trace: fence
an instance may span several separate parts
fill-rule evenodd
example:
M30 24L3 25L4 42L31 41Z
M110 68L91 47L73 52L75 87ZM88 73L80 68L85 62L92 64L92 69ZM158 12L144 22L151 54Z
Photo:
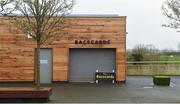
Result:
M150 75L168 75L172 76L176 75L180 75L180 62L158 62L152 61L154 62L127 62L127 75L143 75L141 76L145 75L143 76Z

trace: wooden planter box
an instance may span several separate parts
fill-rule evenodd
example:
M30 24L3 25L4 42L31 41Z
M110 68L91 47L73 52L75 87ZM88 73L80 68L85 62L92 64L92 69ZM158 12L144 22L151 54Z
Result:
M171 85L170 84L170 77L168 76L154 76L153 79L154 85L167 86Z
M50 97L52 94L52 88L46 88L48 87L37 89L33 87L0 87L0 100L1 104L3 101L4 103L7 102L48 102Z

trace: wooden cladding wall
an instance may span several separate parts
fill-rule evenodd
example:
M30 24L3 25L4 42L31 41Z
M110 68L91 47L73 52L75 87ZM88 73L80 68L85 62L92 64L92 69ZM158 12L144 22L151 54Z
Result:
M126 81L126 17L120 17L95 18L78 17L80 18L75 17L71 17L66 19L70 24L70 26L64 30L66 30L63 35L58 35L53 37L51 42L41 48L52 48L53 52L53 67L52 71L53 77L53 81L68 81L69 61L69 48L117 48L117 61L116 59L117 65L116 71L118 76L116 77L117 81ZM34 52L35 48L34 41L30 39L27 39L26 35L23 34L13 27L9 25L7 17L0 17L0 81L34 81ZM75 40L110 40L110 44L75 44Z

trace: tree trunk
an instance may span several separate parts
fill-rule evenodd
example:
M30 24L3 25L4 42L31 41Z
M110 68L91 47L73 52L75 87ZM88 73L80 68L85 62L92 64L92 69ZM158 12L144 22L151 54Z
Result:
M36 84L36 88L39 89L40 87L40 57L39 59L40 55L39 57L40 53L40 46L37 42L36 56L37 61L36 59L37 63L36 61L36 73L35 71L36 78L36 82L35 80Z

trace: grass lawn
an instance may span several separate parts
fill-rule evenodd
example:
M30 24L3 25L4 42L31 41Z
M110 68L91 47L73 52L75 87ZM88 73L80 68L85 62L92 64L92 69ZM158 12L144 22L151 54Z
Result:
M164 55L160 56L159 62L160 61L180 61L180 57L176 56L171 56L173 55L167 56L168 55Z

